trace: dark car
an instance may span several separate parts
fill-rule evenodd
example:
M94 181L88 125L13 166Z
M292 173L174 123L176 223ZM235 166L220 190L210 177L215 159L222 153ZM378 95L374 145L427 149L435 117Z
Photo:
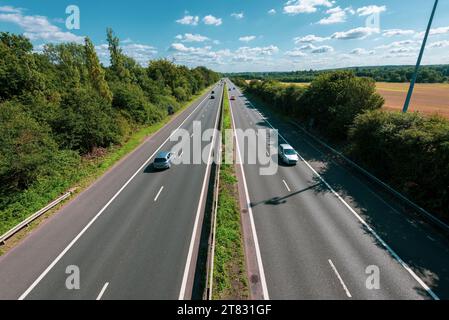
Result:
M215 96L213 95L211 95L211 99L215 99Z
M153 162L153 165L155 169L160 169L160 170L164 169L168 169L171 168L173 158L173 154L170 152L160 152L155 158Z

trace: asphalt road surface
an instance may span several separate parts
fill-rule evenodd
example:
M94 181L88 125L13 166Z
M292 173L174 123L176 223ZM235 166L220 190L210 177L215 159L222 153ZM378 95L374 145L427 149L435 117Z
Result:
M262 176L259 170L261 165L244 162L243 168L248 190L250 207L249 213L253 216L260 255L259 267L265 276L264 298L279 299L449 299L449 257L448 242L423 223L419 223L398 205L348 169L326 157L313 140L292 125L282 121L260 105L255 106L237 88L229 93L237 99L230 102L236 129L279 129L279 143L289 142L301 156L301 161L295 166L291 167L280 164L276 175ZM256 146L250 142L239 146L242 155L256 152ZM231 89L236 86L228 82ZM376 275L378 270L378 278L369 277Z
M152 161L157 151L170 151L177 142L171 141L169 136L179 132L178 128L187 130L192 134L194 121L201 122L202 130L216 127L222 90L218 84L214 89L216 99L210 99L210 91L195 102L186 110L127 157L89 188L68 204L15 248L0 258L0 299L179 299L190 298L202 219L210 166L205 163L176 165L165 171L155 171L152 167ZM79 271L79 290L67 290L66 282L73 287L76 270L69 266L75 266ZM206 155L212 155L210 148L205 148ZM202 147L210 144L210 140L201 143Z

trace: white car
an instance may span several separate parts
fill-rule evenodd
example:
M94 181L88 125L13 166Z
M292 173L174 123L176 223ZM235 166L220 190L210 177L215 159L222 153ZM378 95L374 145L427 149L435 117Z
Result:
M296 165L299 160L299 157L297 153L293 148L293 147L287 144L281 144L279 147L279 155L281 159L285 164L290 165Z

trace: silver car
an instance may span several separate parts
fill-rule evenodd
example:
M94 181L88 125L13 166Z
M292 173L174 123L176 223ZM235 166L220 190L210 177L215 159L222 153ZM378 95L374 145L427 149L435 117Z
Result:
M171 167L173 158L173 154L170 152L160 152L155 158L153 162L153 165L155 169L159 169L159 170L172 168Z
M299 160L299 157L297 153L293 148L293 147L287 144L281 144L279 147L279 155L281 159L285 164L290 165L296 165Z

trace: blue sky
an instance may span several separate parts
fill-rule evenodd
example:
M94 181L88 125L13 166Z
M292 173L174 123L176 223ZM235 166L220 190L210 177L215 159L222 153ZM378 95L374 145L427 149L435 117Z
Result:
M372 65L415 64L419 47L433 4L433 0L359 0L355 1L339 0L197 0L145 1L141 0L113 1L96 0L66 1L60 0L26 1L20 0L6 1L0 0L0 30L26 34L31 39L37 51L47 42L82 41L82 36L89 36L94 42L102 61L107 65L108 61L105 33L106 27L112 27L121 39L124 51L142 64L151 59L165 57L190 66L204 65L220 72L251 71L282 71ZM449 63L449 1L440 1L423 64ZM74 4L80 9L80 30L66 29L66 7Z

